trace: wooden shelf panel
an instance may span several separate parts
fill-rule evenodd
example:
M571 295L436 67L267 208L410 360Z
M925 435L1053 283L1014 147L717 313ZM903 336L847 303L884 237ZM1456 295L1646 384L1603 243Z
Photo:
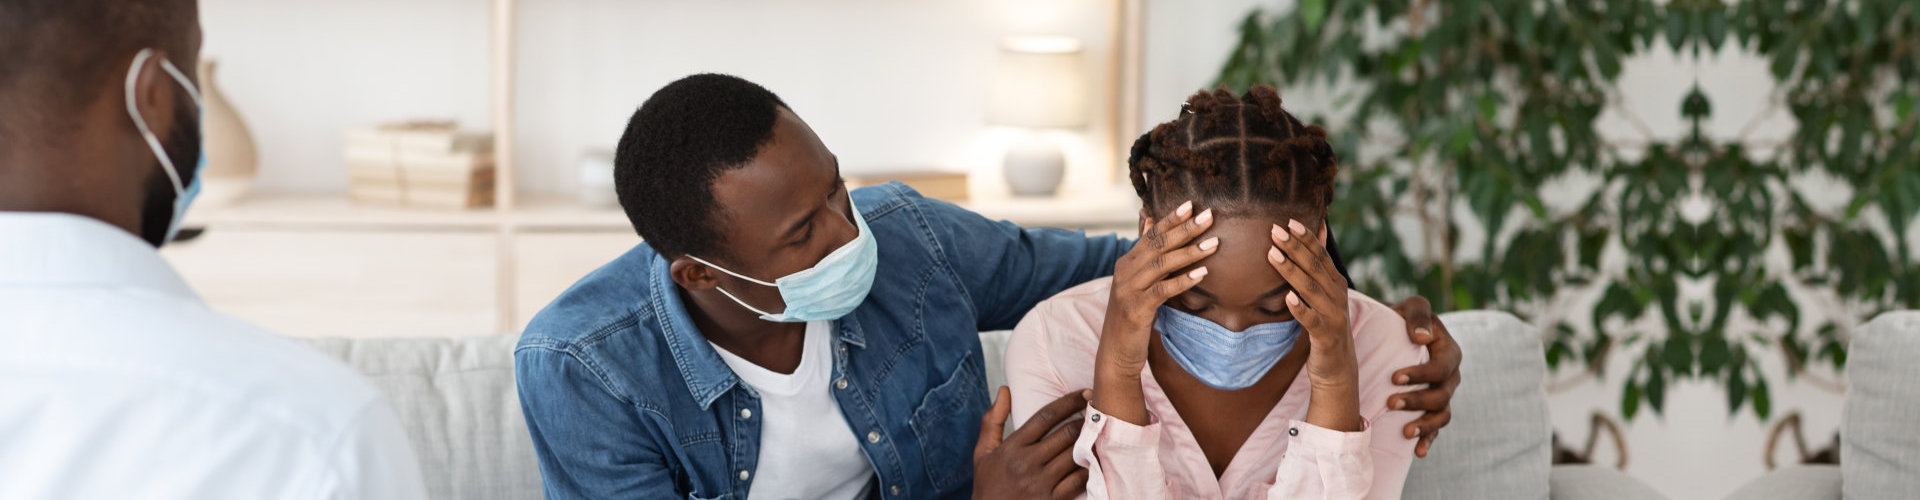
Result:
M458 210L356 202L339 195L272 195L244 198L229 206L199 207L189 212L185 225L295 231L405 231L494 232L506 230L537 232L630 232L632 227L618 206L587 206L568 196L522 196L513 209L486 208ZM1130 229L1137 219L1138 202L1131 192L1116 191L1062 198L1025 199L1017 198L971 200L960 205L995 220L1009 220L1027 227L1058 227L1076 229Z

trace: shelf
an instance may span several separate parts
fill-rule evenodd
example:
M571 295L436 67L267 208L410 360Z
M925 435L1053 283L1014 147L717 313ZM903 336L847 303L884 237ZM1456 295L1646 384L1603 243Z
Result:
M248 197L228 206L199 207L189 212L184 225L191 226L296 231L402 231L493 232L508 229L531 232L624 232L633 230L620 207L584 206L568 196L526 196L514 209L503 211L490 208L459 210L355 202L339 195L269 195ZM1138 202L1130 191L1115 191L1061 198L1015 198L971 200L960 205L995 220L1009 220L1027 227L1057 227L1073 229L1130 229L1137 218Z

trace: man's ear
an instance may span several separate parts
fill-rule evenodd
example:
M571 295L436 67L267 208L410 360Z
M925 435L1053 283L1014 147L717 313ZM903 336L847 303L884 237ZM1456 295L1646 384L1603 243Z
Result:
M156 49L138 67L130 70L135 72L133 87L134 106L151 132L164 143L173 133L175 108L182 105L180 97L184 95L184 90L177 89L179 85L160 64L167 56L166 52ZM117 102L126 99L126 72L110 72L113 82L112 88ZM137 127L131 121L121 121L134 131L135 137L139 137ZM122 108L116 113L124 117L128 113ZM175 168L191 168L192 166L181 166Z
M669 272L672 279L681 287L688 290L710 290L719 286L714 269L686 256L681 256L672 259L670 263Z

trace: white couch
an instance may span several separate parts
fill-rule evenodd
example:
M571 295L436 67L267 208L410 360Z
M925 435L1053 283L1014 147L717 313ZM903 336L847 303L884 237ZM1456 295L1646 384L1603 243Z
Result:
M1494 499L1627 500L1663 498L1642 483L1612 469L1584 466L1549 467L1550 432L1544 391L1545 367L1538 334L1512 315L1494 312L1457 312L1440 316L1467 353L1462 369L1464 380L1453 401L1455 416L1429 457L1415 462L1406 487L1406 499ZM430 495L437 499L540 499L540 478L532 446L517 400L512 367L513 335L438 339L317 339L304 342L357 368L389 395L419 457ZM983 333L991 388L1005 383L1001 363L1007 332Z

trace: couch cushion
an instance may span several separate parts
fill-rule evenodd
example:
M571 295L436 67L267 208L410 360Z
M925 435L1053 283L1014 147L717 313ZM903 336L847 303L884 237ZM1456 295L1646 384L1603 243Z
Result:
M1551 467L1550 487L1552 500L1662 500L1666 498L1649 486L1614 468L1591 465L1563 465Z
M535 452L518 402L512 360L517 335L453 338L308 339L303 342L355 368L385 393L398 415L420 462L425 485L432 499L535 499L543 496Z
M1841 427L1842 443L1840 462L1846 498L1909 498L1920 489L1920 431L1920 384L1920 320L1920 311L1904 311L1881 315L1857 331L1851 341L1846 369L1847 391L1844 398Z
M1832 465L1794 465L1772 471L1746 484L1727 497L1728 500L1842 500L1842 473L1840 467Z
M999 387L1006 385L1006 378L1004 368L1005 350L1012 331L998 331L982 332L981 338L988 384L989 397L997 397Z
M1462 382L1451 403L1453 418L1429 451L1428 457L1414 460L1404 491L1404 499L1535 499L1548 498L1551 430L1545 391L1546 368L1540 339L1533 328L1510 314L1490 311L1467 311L1443 314L1439 318L1463 349Z

